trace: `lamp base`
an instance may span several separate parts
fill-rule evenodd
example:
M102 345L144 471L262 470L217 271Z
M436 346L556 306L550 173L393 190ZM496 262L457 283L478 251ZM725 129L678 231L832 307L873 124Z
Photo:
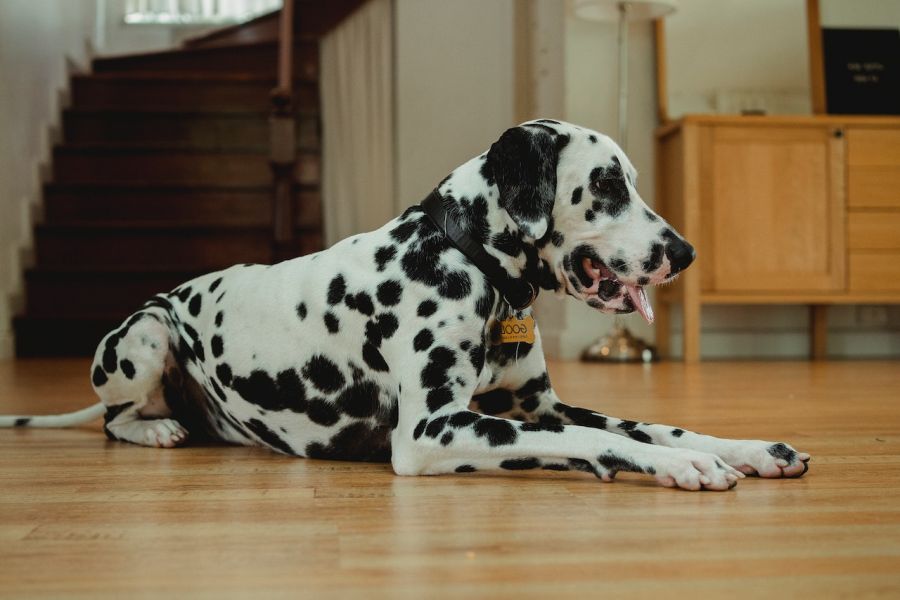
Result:
M659 357L656 348L636 337L625 327L617 324L609 333L600 337L582 353L581 360L588 362L605 362L610 363L639 362L648 363L658 361Z

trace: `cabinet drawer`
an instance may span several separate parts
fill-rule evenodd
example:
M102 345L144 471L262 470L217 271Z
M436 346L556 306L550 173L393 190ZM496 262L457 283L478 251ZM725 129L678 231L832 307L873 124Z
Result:
M900 252L880 251L850 251L849 256L849 287L851 292L900 292Z
M848 246L850 250L900 250L900 212L850 212L848 216Z
M847 134L848 198L848 206L852 208L874 208L889 207L900 208L900 129L859 129L849 128Z

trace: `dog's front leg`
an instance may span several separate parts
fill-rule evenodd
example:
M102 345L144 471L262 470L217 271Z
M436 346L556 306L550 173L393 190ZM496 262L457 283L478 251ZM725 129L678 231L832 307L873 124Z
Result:
M547 379L547 386L524 398L519 392L516 405L526 420L541 423L557 422L601 429L643 443L715 454L732 467L748 475L758 475L769 478L802 476L808 469L809 454L797 451L787 443L756 440L735 440L718 438L667 425L638 422L614 417L583 408L570 406L561 402Z
M405 377L401 384L398 424L392 434L392 462L395 472L401 475L435 474L481 470L516 470L538 468L557 470L575 469L589 471L610 482L618 471L632 471L653 475L663 485L694 490L701 489L726 490L734 486L742 475L707 453L645 444L601 430L583 426L530 423L482 415L467 409L474 387L465 384L476 380L474 369L449 358L453 351L443 349L433 353L418 377Z

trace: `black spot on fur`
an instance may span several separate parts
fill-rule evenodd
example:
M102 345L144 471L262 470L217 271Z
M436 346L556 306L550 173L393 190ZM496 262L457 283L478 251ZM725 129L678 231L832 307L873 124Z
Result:
M395 246L389 245L391 246L382 246L377 248L374 257L378 272L382 272L386 267L387 263L395 258L397 251Z
M588 139L589 139L591 143L597 143L597 138L595 135L591 134Z
M454 436L452 431L445 432L440 441L441 445L446 446L450 444L453 440Z
M510 411L513 407L513 400L512 393L506 389L499 388L473 397L478 403L479 408L484 414L495 415Z
M399 281L393 280L389 280L380 284L377 289L376 296L379 302L385 306L392 306L399 303L403 289Z
M284 440L281 438L264 423L256 419L251 419L243 423L250 429L250 431L255 435L263 442L271 447L284 453L294 455L296 454L292 447Z
M438 436L443 430L446 425L448 420L448 416L444 416L431 420L426 427L425 431L425 435L429 437L434 438Z
M211 339L210 345L213 357L217 358L222 356L224 349L224 345L223 338L219 335L214 335Z
M188 307L189 312L192 316L197 317L201 311L202 305L202 296L198 293L193 296L190 301Z
M783 443L777 443L767 448L767 451L772 457L782 459L788 461L789 463L793 462L796 456L796 452Z
M315 387L324 392L334 392L344 386L345 382L345 378L338 368L337 365L323 355L314 355L306 364L303 368L303 374L306 379L310 380Z
M219 311L215 316L215 324L217 327L221 327L223 320L224 315L222 311Z
M524 432L545 432L560 433L564 432L564 426L559 424L539 423L522 423L520 426L520 430Z
M556 247L561 247L565 240L565 235L558 231L553 231L551 235L551 240L552 244Z
M554 407L557 412L561 412L570 420L572 424L600 429L605 429L607 424L607 419L603 416L595 413L587 409L568 406L558 402Z
M684 430L677 428L676 428L671 431L671 435L674 437L680 437L684 434Z
M574 188L571 198L571 205L577 205L581 202L582 198L583 188L581 186Z
M424 431L427 424L427 419L423 417L416 426L413 432L413 439L418 440Z
M132 362L128 359L124 359L118 364L126 378L130 380L134 378L135 372L135 368Z
M337 404L341 411L350 416L358 418L367 418L375 415L379 407L379 389L377 385L370 381L361 381L346 388L337 398Z
M17 418L14 422L14 427L24 427L26 426L30 423L31 419L30 417L19 417L21 418Z
M585 211L584 216L585 220L589 222L593 222L595 215L594 211L590 209L589 209Z
M107 383L108 379L106 374L101 367L102 366L97 365L94 369L92 375L92 382L95 387L101 387Z
M214 292L222 282L223 278L219 277L212 282L208 289L210 293Z
M417 315L421 317L426 317L432 315L437 309L437 304L433 301L427 300L420 303L417 309Z
M385 462L390 460L389 432L387 428L381 425L373 427L364 422L356 422L344 427L332 437L327 446L317 443L308 444L306 450L308 457L336 460L344 460Z
M430 390L427 395L426 400L429 411L434 412L453 401L453 394L447 385Z
M329 284L327 299L328 304L334 305L340 302L343 298L346 291L346 284L344 278L340 275L336 275Z
M246 401L267 410L277 411L288 410L299 413L303 413L307 409L306 390L297 373L294 369L289 369L279 372L274 379L263 370L257 369L252 371L248 377L234 377L231 386Z
M610 454L605 454L598 456L597 460L601 466L608 470L612 476L619 471L633 472L640 473L644 473L643 469L634 463L626 459Z
M414 234L418 227L418 222L411 220L400 224L392 230L390 232L391 237L398 242L401 243L405 242Z
M323 319L325 325L328 331L333 334L338 332L340 326L339 319L331 312L329 311L324 314Z
M627 433L629 437L639 442L650 444L652 444L652 440L651 436L646 433L642 431L636 430L628 431Z
M468 411L460 411L450 416L449 424L454 427L466 427L474 423L482 418L481 416L474 412Z
M429 356L429 362L421 372L421 382L423 387L428 388L436 388L445 384L447 380L447 371L456 364L456 360L455 353L447 347L439 346L430 351Z
M339 419L339 415L332 403L320 398L310 400L307 406L306 414L313 423L325 426L330 426L335 424Z
M477 469L474 466L465 464L460 466L456 467L455 472L460 473L467 473L476 472Z
M363 344L362 354L363 358L367 365L374 370L385 372L389 370L389 368L384 358L375 346L368 342Z
M296 307L297 313L301 320L305 319L308 313L307 308L305 303L301 302Z
M415 337L413 341L413 349L418 352L424 351L431 347L434 341L434 337L430 330L426 329L422 329Z
M477 436L486 438L491 446L496 446L513 444L517 438L517 432L511 423L501 419L483 417L474 424L474 431Z
M533 458L508 459L502 461L499 465L501 469L510 470L526 470L540 468L540 462L537 458L531 457Z
M655 242L651 247L649 257L642 262L642 267L645 272L650 273L658 269L662 262L664 251L663 245Z
M216 374L220 381L226 386L230 386L232 379L232 371L230 367L227 363L221 363L216 368Z
M530 379L518 389L514 392L521 398L531 396L547 390L550 388L550 381L548 375L545 373L541 375Z
M371 298L368 294L361 292L356 295L355 300L357 310L367 316L371 316L374 312L374 306Z
M375 320L381 334L384 339L390 339L400 326L396 316L393 313L387 312L378 315Z
M517 257L522 251L521 232L512 233L508 228L503 231L494 235L491 241L491 245L498 250L510 256Z
M646 284L650 281L649 277L644 276L640 276L637 280L637 284L641 286L647 285Z

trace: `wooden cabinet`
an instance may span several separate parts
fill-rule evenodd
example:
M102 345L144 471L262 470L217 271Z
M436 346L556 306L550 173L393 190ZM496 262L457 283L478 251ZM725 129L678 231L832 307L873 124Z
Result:
M667 351L670 304L682 305L684 312L684 359L697 360L700 355L700 306L715 303L752 304L807 304L813 307L812 348L814 356L825 354L825 306L837 303L865 302L900 303L900 119L855 117L755 117L689 116L657 131L657 209L697 247L698 259L675 286L662 289L658 342L663 352Z

